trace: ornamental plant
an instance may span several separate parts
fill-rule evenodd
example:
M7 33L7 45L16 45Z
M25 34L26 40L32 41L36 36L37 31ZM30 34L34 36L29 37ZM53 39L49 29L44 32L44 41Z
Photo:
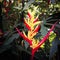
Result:
M35 6L34 11L31 12L31 10L28 10L27 17L28 18L24 18L24 24L28 30L27 36L26 34L23 30L23 34L22 31L20 34L23 38L25 40L29 43L31 48L35 48L39 42L39 40L36 40L34 37L38 32L40 30L41 26L39 25L43 22L41 21L39 21L38 16L36 18L34 17L36 12L37 6L36 8ZM19 31L17 27L16 29L18 31Z
M39 40L34 38L35 35L36 37L36 35L41 28L40 24L43 22L39 20L37 15L36 19L34 16L36 11L36 9L39 7L35 7L34 10L35 11L28 10L27 17L28 18L24 18L24 24L28 30L27 35L23 29L23 32L19 32L21 31L17 28L16 29L20 36L29 43L31 48L32 48L32 56L33 58L34 54L38 49L39 47L40 49L40 47L48 38L50 34L54 28L57 23L56 21L55 24L53 24L51 28L47 34L39 41Z

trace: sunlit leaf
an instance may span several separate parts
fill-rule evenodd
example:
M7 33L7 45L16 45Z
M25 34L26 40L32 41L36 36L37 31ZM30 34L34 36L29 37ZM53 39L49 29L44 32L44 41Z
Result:
M51 42L55 39L56 35L56 33L52 32L51 31L49 38L49 42Z

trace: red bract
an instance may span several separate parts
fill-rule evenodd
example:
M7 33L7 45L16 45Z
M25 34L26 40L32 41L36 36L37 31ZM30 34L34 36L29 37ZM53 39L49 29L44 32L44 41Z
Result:
M28 11L28 16L31 20L32 17L30 13Z
M34 33L38 32L40 28L40 25L38 25L35 29L31 35L32 37L33 33Z
M40 25L36 26L36 27L33 33L38 32L40 28Z
M37 22L38 21L38 17L36 17L33 23Z
M27 29L30 30L31 30L31 28L24 20L24 23Z
M17 31L21 37L25 40L31 45L32 45L32 40L31 40L27 37L21 32L20 31L17 27L16 29Z

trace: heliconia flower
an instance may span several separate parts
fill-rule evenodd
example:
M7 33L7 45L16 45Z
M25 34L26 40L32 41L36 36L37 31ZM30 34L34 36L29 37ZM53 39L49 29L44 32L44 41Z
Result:
M33 33L38 32L41 27L39 24L37 27L36 25L35 31L34 29Z
M33 17L31 15L29 11L28 14L27 14L30 19Z
M42 21L38 21L34 23L34 26L40 24L41 22Z
M32 41L32 45L29 47L34 48L35 48L39 42L40 41L33 38Z
M57 22L53 25L52 26L48 33L39 41L41 42L38 41L37 43L36 40L34 37L38 32L41 27L40 25L42 22L43 21L38 21L38 17L37 16L34 21L34 18L35 10L34 13L33 11L31 15L29 11L28 13L28 17L30 17L26 20L24 20L24 23L26 27L28 30L28 32L26 36L25 32L20 32L20 31L17 27L16 29L20 36L29 43L32 48L32 55L34 55L34 53L38 50L39 46L40 48L41 46L48 38L50 34L50 33L54 28ZM36 9L36 8L35 7L35 9Z
M38 17L36 17L33 22L34 23L38 21Z
M40 25L36 26L36 27L33 32L32 32L30 36L33 37L36 35L40 28Z
M31 45L32 45L32 40L31 40L21 32L20 31L17 27L16 29L17 31L21 37L25 40Z
M32 33L31 33L30 37L32 38L38 33L36 32Z
M24 19L24 23L27 29L30 30L31 30L31 28L25 20Z

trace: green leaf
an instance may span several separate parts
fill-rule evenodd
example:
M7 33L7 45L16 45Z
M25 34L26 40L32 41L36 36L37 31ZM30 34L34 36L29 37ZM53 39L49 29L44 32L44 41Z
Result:
M55 39L56 35L56 33L52 32L51 31L49 38L48 37L49 41L50 42L51 42Z

